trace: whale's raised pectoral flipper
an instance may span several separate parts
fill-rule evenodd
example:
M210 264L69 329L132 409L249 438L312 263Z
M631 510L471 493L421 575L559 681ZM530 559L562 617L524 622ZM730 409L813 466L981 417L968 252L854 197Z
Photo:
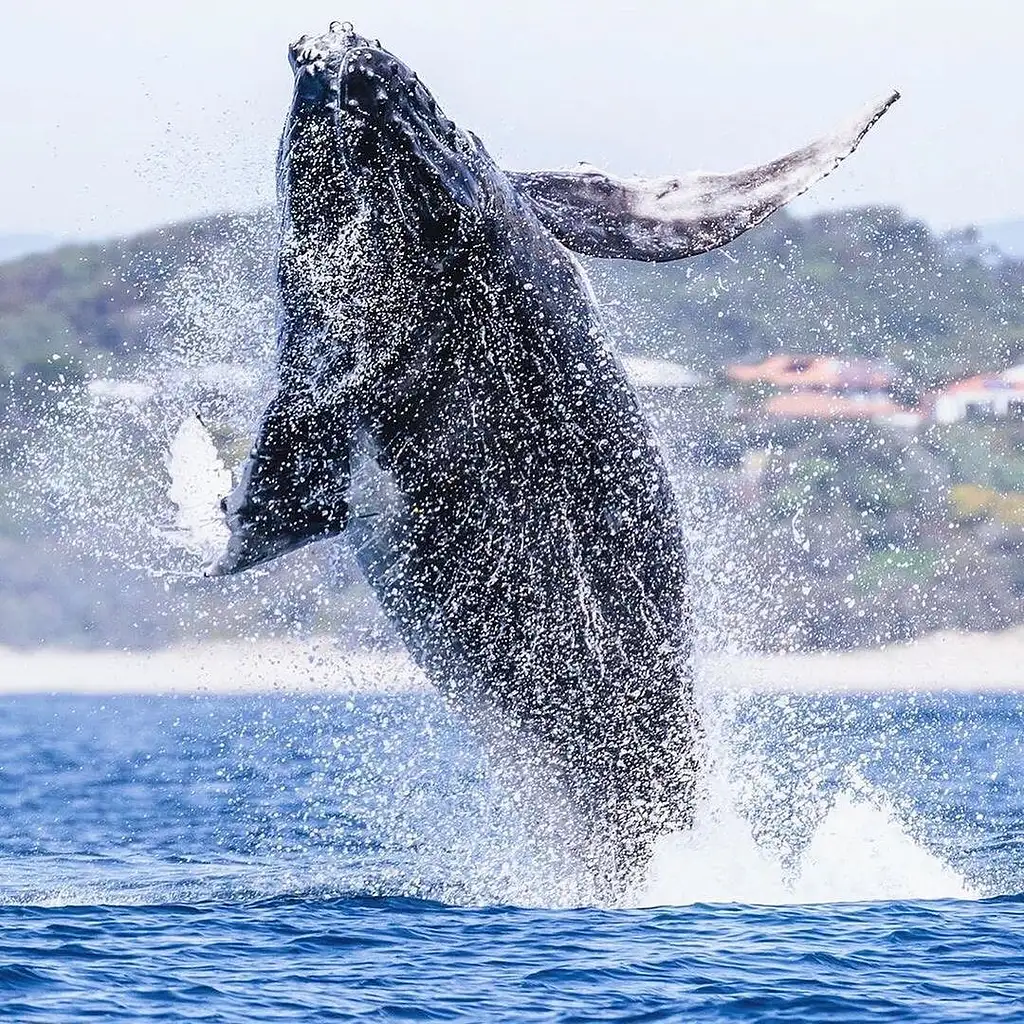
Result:
M314 412L303 409L303 404L280 394L267 407L255 443L241 470L237 486L220 502L230 533L224 553L205 570L208 576L220 576L240 572L273 559L315 541L338 534L345 528L348 517L347 489L349 481L348 429L341 419L322 407Z
M697 172L683 177L621 179L592 168L569 171L512 172L508 175L519 193L528 199L543 224L569 249L592 256L662 262L693 256L724 245L772 214L830 172L857 147L863 137L900 95L896 91L872 106L843 130L766 164L726 174Z

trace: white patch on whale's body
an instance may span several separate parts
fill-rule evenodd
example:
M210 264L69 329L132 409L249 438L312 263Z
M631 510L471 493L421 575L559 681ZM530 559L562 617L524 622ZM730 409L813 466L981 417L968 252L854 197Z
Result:
M351 520L362 522L383 516L387 518L397 514L401 506L401 494L392 474L380 465L377 447L369 433L360 429L355 435L350 455L351 463L348 497Z

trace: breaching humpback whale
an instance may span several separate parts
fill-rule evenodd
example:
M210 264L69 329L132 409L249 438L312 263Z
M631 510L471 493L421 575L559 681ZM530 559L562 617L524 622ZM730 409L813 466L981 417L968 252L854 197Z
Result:
M570 251L645 260L673 260L720 246L760 221L836 166L897 97L888 97L843 132L769 164L737 174L623 181L593 170L509 174L496 166L477 136L451 123L413 71L385 49L335 22L327 33L293 43L294 95L279 148L279 361L277 386L233 491L222 502L231 537L210 575L236 573L319 539L344 533L388 617L426 674L475 727L550 768L586 825L587 844L619 878L642 866L653 839L691 817L701 735L690 672L691 614L681 522L664 463L634 392L609 345L584 274Z

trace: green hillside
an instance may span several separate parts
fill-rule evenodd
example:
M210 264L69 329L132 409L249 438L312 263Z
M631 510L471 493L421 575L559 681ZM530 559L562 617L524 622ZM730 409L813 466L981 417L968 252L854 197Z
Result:
M1024 264L986 251L973 231L942 237L896 210L868 208L797 219L782 212L725 249L679 263L656 266L591 260L594 282L613 329L624 348L671 356L706 370L716 370L724 361L783 349L870 356L890 360L919 387L974 370L1003 365L1024 353ZM273 228L268 214L208 218L102 244L71 246L0 265L0 373L19 376L40 369L55 352L86 365L104 356L129 357L168 340L167 312L157 298L177 275L213 261L232 261L242 278L265 283L272 262Z
M633 264L601 265L595 275L601 297L621 311L622 334L650 350L672 355L710 372L728 360L780 351L866 356L890 361L917 389L981 369L1004 366L1024 352L1024 263L1007 259L982 246L974 229L942 237L894 209L866 208L797 219L781 213L726 248L683 263L652 267Z
M200 266L221 253L238 259L250 274L266 273L270 263L270 218L264 215L214 217L160 228L137 236L100 243L67 246L0 264L0 374L13 377L28 376L35 372L49 373L48 362L53 355L68 356L72 364L82 367L105 363L111 356L120 361L162 344L167 338L166 311L158 300L169 283L188 269Z

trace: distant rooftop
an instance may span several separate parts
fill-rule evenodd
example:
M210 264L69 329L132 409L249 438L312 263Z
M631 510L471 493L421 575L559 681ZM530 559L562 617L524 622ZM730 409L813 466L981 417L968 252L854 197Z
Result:
M788 393L775 395L764 404L764 411L770 416L782 419L863 419L890 418L905 412L886 396L881 394L850 396L809 391L795 391Z
M867 390L884 388L890 383L891 375L886 369L868 360L860 359L846 359L833 356L781 353L769 357L758 363L737 363L727 366L726 373L732 380L746 383L763 382L779 388L834 390L846 389Z

